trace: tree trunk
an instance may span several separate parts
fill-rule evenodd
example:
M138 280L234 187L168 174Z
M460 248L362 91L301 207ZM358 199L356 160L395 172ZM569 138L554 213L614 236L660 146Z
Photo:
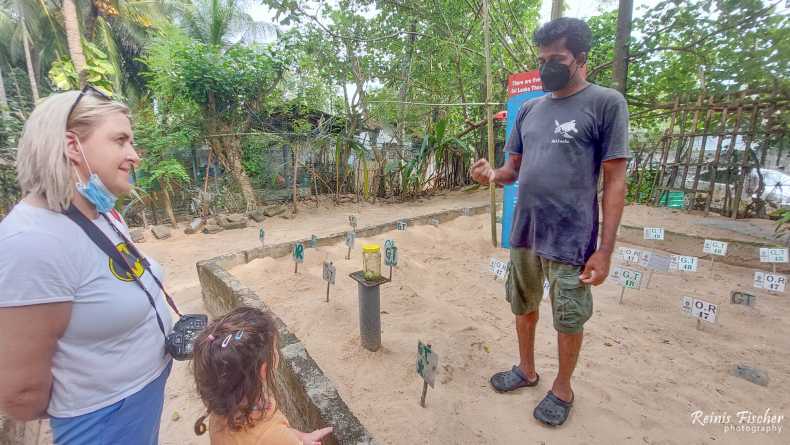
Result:
M171 226L174 228L178 227L173 209L170 195L167 189L167 185L160 181L161 192L163 199L163 204L165 208L166 213L171 222Z
M416 24L414 21L410 26L410 33L407 41L404 58L401 65L401 85L399 91L399 100L397 128L396 135L399 145L403 146L405 137L405 102L407 98L409 81L411 69L411 63L416 35Z
M22 30L22 38L27 70L33 98L33 108L39 100L39 95L35 72L32 61L29 42L29 35L27 31L27 26L24 22L24 18L23 17Z
M550 19L553 20L562 17L563 1L561 0L552 0L552 5Z
M84 87L86 80L86 76L85 72L86 62L81 44L81 36L79 28L79 22L75 5L74 0L63 0L62 12L64 17L64 22L70 56L79 78L80 88Z
M456 76L458 81L460 93L460 97L463 104L462 110L465 122L469 120L468 108L466 104L467 102L461 69L461 61L460 50L456 50L455 66L456 68Z
M2 70L2 65L0 65L0 115L3 120L3 130L6 134L10 133L9 126L10 113L9 111L10 109L8 103L7 96L4 84L4 80Z
M23 97L17 76L13 68L10 72L11 78L13 82L16 94L16 96L20 101L23 100ZM23 110L23 106L21 102L17 110L17 114L23 122L27 119Z
M496 167L494 146L493 115L491 105L492 84L491 73L490 38L490 26L489 7L488 0L483 0L483 5L482 10L484 22L484 47L485 55L486 103L487 136L488 160L493 169ZM497 229L496 218L496 188L494 184L489 185L490 194L492 243L495 248L498 244L496 231Z
M633 5L633 0L619 0L619 6L615 44L614 48L613 77L615 88L625 96L627 85L627 77L629 50L629 43L631 32Z
M241 162L242 152L240 137L233 134L234 130L233 126L229 124L211 119L207 121L207 126L210 134L215 135L225 135L223 136L216 136L209 138L209 144L217 159L226 171L231 174L233 178L239 186L245 201L246 207L248 211L254 210L257 206L257 200L253 188Z

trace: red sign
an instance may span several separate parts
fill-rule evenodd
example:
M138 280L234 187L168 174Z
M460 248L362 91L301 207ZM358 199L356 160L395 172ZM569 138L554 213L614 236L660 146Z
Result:
M525 93L536 91L543 91L542 83L540 79L539 70L534 70L527 72L516 73L508 77L508 93L510 97Z

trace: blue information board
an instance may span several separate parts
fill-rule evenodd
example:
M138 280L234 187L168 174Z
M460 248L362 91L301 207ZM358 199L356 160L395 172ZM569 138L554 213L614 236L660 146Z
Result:
M515 123L516 116L522 104L526 101L543 95L542 86L540 79L538 70L519 73L510 76L508 80L508 88L509 96L507 104L506 141L509 140L511 132ZM510 238L517 201L518 191L518 181L504 187L503 198L502 231L501 236L503 248L510 248ZM505 153L505 163L509 157L508 153Z

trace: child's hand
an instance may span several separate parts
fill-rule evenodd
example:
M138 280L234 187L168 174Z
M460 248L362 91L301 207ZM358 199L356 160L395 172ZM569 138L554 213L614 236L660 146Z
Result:
M333 427L327 427L322 429L314 431L310 433L302 433L298 435L301 440L303 445L321 445L321 439L333 432Z

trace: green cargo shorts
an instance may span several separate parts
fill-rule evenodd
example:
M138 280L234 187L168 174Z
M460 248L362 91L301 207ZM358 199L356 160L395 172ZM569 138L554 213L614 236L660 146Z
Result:
M552 308L554 328L563 333L577 333L582 331L584 323L592 316L592 297L590 286L581 282L579 278L581 267L566 264L540 257L533 250L524 248L511 248L506 284L506 299L510 303L512 312L516 315L522 315L538 310L543 295L544 280L548 282Z

